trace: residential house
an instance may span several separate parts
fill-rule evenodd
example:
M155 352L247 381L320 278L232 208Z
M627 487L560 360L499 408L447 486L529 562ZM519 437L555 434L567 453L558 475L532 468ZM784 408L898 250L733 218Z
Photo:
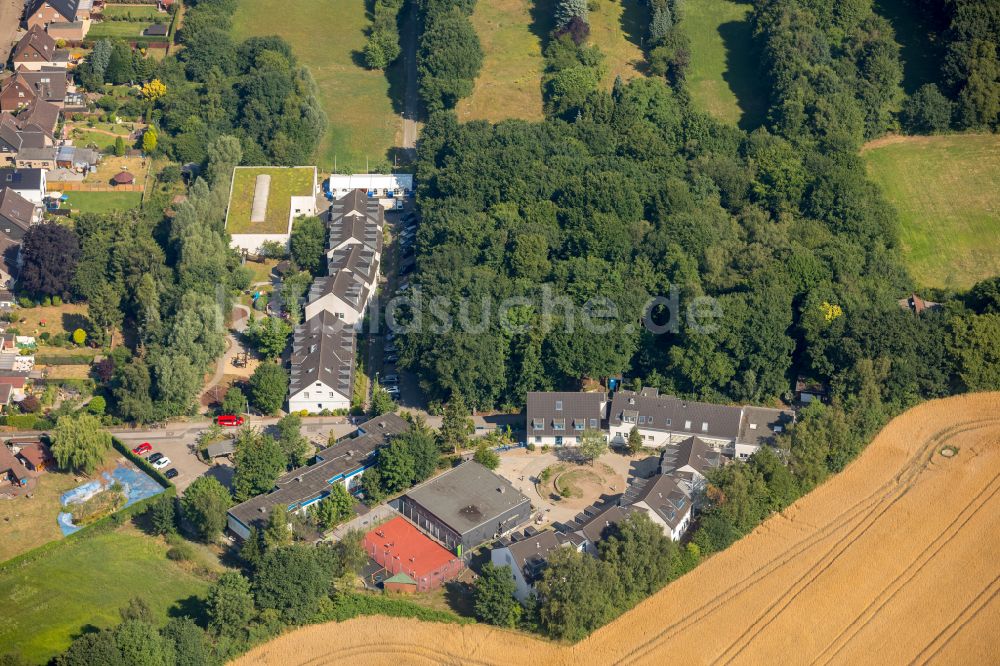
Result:
M13 391L13 386L5 384L0 384L0 407L9 407L12 401Z
M529 520L531 513L531 501L506 480L475 461L469 460L407 491L399 500L399 512L429 535L460 556L483 543L510 532Z
M10 400L14 402L20 402L27 395L25 390L28 378L28 373L22 372L4 371L0 370L0 386L9 386L11 391L10 396Z
M602 392L530 392L527 398L527 420L526 431L527 441L540 445L558 446L579 444L585 430L605 430L607 395Z
M324 311L330 312L349 326L359 330L363 324L365 312L373 292L361 276L348 269L331 276L318 278L312 283L305 308L305 319L309 320Z
M54 465L55 461L48 446L39 440L11 440L10 443L18 460L29 470L35 472L41 472Z
M19 169L40 169L51 170L56 168L56 158L57 148L53 146L38 148L23 148L17 155L15 161L15 167Z
M10 487L19 488L27 485L32 476L31 472L25 468L22 462L18 460L9 447L5 445L0 445L0 494L3 494Z
M376 201L369 199L363 190L352 190L340 198L333 201L329 211L328 257L338 250L353 244L361 244L370 247L380 259L384 240L383 236L384 218L383 210Z
M343 271L349 271L358 276L370 292L373 291L379 276L379 262L378 255L370 246L359 244L353 244L333 251L328 257L328 275L336 275Z
M515 597L523 603L535 592L535 584L540 580L547 565L548 558L552 552L561 547L576 547L565 533L550 530L531 533L516 533L501 539L490 552L492 565L499 567L506 566L510 568L515 582Z
M25 10L25 21L29 29L36 26L45 28L51 24L56 24L80 22L87 24L80 38L84 37L89 27L93 0L29 0Z
M42 205L47 194L46 183L46 174L44 169L17 169L9 168L0 168L0 187L12 190L25 199L38 206Z
M0 184L0 286L10 287L19 272L19 252L21 242L29 227L38 220L38 208L30 201L26 199L13 189Z
M564 523L557 523L554 527L567 536L578 550L596 557L598 553L597 544L607 536L608 531L628 517L635 509L630 506L620 504L621 496L609 498L602 504L596 504L586 508L571 521Z
M724 463L724 458L720 451L711 444L699 437L692 436L678 443L665 446L660 458L659 473L672 476L677 479L682 490L694 499L699 499L707 483L707 475L711 470L721 467Z
M273 508L283 504L288 512L303 513L329 495L334 484L342 484L349 490L355 489L364 471L374 463L376 450L409 428L408 421L392 413L376 417L359 426L357 436L342 440L318 453L313 464L290 471L279 478L270 493L259 495L228 510L228 529L242 539L247 539L251 528L261 527L266 523Z
M56 163L57 167L65 169L70 169L84 172L94 170L100 161L101 157L100 153L93 149L74 146L59 146L56 155Z
M735 459L746 460L764 445L776 446L776 437L787 429L795 421L795 413L790 410L752 406L743 406L740 433L734 444L733 453Z
M36 99L40 99L61 108L64 104L69 86L66 69L45 65L36 71L22 70L15 73L15 78L19 78L25 82L34 94Z
M83 40L89 30L90 24L90 20L85 21L55 22L48 24L47 29L48 34L53 38L57 40L61 39L67 42L79 42Z
M348 410L352 402L356 351L354 330L330 312L324 311L296 327L293 338L288 408L290 412L306 411L314 414L326 410Z
M48 146L54 145L56 128L59 120L60 108L56 105L41 99L36 99L17 116L22 135L26 133L35 133L43 135L43 145Z
M0 112L15 112L28 106L37 97L30 84L22 77L16 74L0 83Z
M44 28L39 25L33 25L16 45L11 56L14 71L39 71L43 66L56 67L66 69L69 63L69 56L66 50L58 49L54 38L45 32Z
M658 474L651 478L638 480L633 483L623 495L621 503L645 511L653 522L662 528L665 535L678 542L691 523L692 501L682 485L679 478L668 474Z

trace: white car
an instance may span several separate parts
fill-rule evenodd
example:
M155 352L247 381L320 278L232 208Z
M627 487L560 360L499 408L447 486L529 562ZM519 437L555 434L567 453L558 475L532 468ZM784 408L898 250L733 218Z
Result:
M153 467L157 469L162 469L171 465L171 460L165 456L152 463Z
M387 385L389 386L384 386L384 388L388 394L392 396L396 396L399 394L399 390L398 386L394 385Z

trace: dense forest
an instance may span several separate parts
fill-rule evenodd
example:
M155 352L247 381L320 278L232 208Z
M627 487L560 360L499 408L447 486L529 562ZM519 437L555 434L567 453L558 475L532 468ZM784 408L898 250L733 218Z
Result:
M995 130L1000 126L1000 3L980 0L911 0L912 9L929 18L936 35L941 35L945 45L945 51L937 82L927 84L914 94L906 111L904 122L915 131L942 131L954 127L958 129Z

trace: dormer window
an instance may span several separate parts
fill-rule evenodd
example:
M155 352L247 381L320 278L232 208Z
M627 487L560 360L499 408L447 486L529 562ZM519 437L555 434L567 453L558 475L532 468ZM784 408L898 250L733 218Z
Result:
M688 421L685 421L684 427L686 430L690 430L692 425L690 420L686 420Z
M708 432L708 424L707 422L703 422L702 425L702 432Z
M562 411L563 409L563 403L560 399L555 402L555 410L558 411Z

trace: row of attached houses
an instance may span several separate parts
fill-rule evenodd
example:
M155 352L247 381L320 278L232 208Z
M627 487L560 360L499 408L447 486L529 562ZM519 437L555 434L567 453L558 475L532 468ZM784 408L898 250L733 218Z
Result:
M640 392L619 390L610 397L602 392L537 392L528 394L526 433L527 441L539 445L559 446L579 444L586 430L603 431L611 444L626 444L634 428L640 436L645 447L661 448L696 436L714 448L738 459L746 459L794 420L794 414L789 410L750 406L733 406L691 401L661 394L654 388L643 388Z
M360 425L352 435L318 452L312 464L286 473L277 480L273 491L255 497L229 509L227 523L229 530L241 538L246 540L252 528L259 528L266 523L273 508L281 504L289 512L303 513L329 495L334 484L343 484L348 491L355 490L365 469L374 464L375 451L389 442L391 438L406 431L410 425L404 419L395 414L389 413L374 418Z
M354 190L333 201L328 214L327 276L316 279L310 288L304 310L304 322L294 331L289 394L289 411L320 412L326 410L350 409L354 382L356 334L362 327L366 311L379 282L384 223L384 212L378 201L370 198L365 190Z
M26 169L0 168L0 287L7 288L11 286L17 275L20 264L20 247L22 239L30 227L41 220L43 202L46 195L46 171L42 169Z

